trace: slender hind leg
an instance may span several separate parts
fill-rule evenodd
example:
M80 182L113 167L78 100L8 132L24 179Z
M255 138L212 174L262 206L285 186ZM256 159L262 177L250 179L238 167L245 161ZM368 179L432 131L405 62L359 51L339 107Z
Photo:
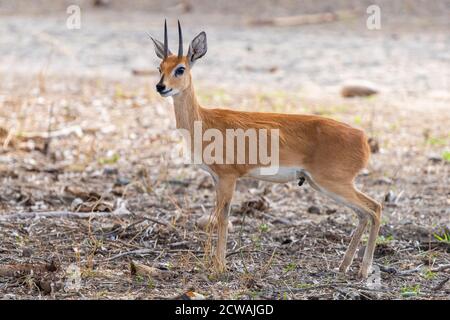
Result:
M353 234L352 238L344 256L344 258L339 268L340 272L346 272L353 260L358 246L361 240L362 236L370 218L372 224L368 242L360 272L360 276L367 278L372 262L375 244L379 229L381 212L381 206L374 200L354 188L353 181L345 183L332 181L325 178L319 179L313 179L310 174L306 172L302 172L303 176L307 179L309 184L318 191L332 198L336 201L345 205L354 210L357 214L359 219L359 223Z
M380 227L381 223L381 219L382 207L379 203L374 200L366 195L358 191L358 196L361 202L365 204L369 207L374 214L370 215L371 220L371 224L369 236L362 263L359 273L360 277L367 278L368 275L371 269L376 242Z
M368 216L364 214L359 214L358 216L359 222L357 227L354 232L350 242L343 259L339 267L340 272L346 273L349 267L352 263L358 246L361 240L363 234L368 223Z

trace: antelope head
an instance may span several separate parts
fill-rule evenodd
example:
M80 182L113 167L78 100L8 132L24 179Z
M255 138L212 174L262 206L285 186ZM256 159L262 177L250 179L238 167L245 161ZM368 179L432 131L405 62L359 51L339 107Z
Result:
M183 56L183 40L180 22L178 20L178 27L179 43L177 55L172 54L168 47L167 24L165 20L164 31L164 44L150 36L154 44L156 55L162 60L158 69L161 76L160 80L156 86L156 89L161 96L165 97L177 95L190 87L192 79L190 72L195 62L206 54L207 50L207 44L206 33L202 32L195 37L190 44L187 55Z

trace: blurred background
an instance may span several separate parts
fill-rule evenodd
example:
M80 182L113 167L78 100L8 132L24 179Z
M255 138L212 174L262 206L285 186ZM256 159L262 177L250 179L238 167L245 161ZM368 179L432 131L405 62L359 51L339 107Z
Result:
M253 1L201 1L197 0L143 1L80 1L0 1L1 23L0 70L15 72L40 72L43 68L63 74L83 74L115 76L129 76L132 69L154 69L158 63L146 32L162 40L164 18L168 18L171 47L175 50L177 42L176 21L180 19L184 28L186 50L189 41L203 29L207 32L209 42L208 55L196 69L196 78L205 84L214 82L247 89L264 85L279 89L300 90L309 85L319 85L321 90L357 78L375 82L386 90L401 93L405 91L431 95L443 94L448 89L449 69L449 1L427 1L413 0L391 1L277 1L273 0ZM381 29L369 30L366 25L369 15L366 11L371 4L379 5ZM74 4L80 7L80 29L68 29L65 24L69 16L65 9Z
M398 0L394 1L338 0L244 0L210 1L206 0L126 1L112 0L58 1L54 0L0 1L0 265L55 260L63 269L73 262L82 270L83 288L74 294L45 284L64 280L64 271L53 274L51 279L35 277L31 286L12 277L0 282L0 293L15 298L55 297L60 298L164 298L192 287L210 298L354 299L449 298L450 289L444 265L449 265L450 223L450 132L450 0ZM232 222L236 226L229 239L231 272L225 282L204 275L209 273L206 245L209 239L195 222L214 207L214 189L209 174L174 160L174 150L179 146L171 100L162 98L155 92L159 62L147 32L162 41L164 19L168 20L170 49L177 51L177 18L182 22L185 47L202 30L208 34L208 52L193 68L194 83L200 104L206 107L224 107L239 110L314 114L334 118L367 131L373 155L369 167L357 178L357 187L384 204L383 223L375 256L386 291L372 292L348 287L338 290L322 284L343 282L335 272L357 221L353 213L306 187L242 180L238 185L232 209ZM129 273L128 257L176 273L171 281L144 281L122 276ZM61 219L33 219L47 212L63 214ZM77 212L99 214L96 219L73 218ZM345 281L357 284L355 265Z

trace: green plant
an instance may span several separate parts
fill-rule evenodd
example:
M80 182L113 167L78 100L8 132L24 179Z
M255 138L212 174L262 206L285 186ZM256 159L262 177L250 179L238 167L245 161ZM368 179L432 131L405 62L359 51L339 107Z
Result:
M301 289L307 289L312 287L314 285L307 283L300 283L296 285L296 288Z
M265 223L261 223L263 224L260 224L259 228L261 233L268 232L269 230L269 226Z
M155 285L155 284L152 278L149 277L147 283L147 287L150 289L154 289Z
M256 291L249 291L248 294L251 298L252 299L256 300L257 299L259 298L260 294L260 292Z
M168 270L173 270L174 267L173 263L169 261L166 266Z
M417 285L411 286L406 286L402 287L400 292L403 297L409 297L416 296L420 294L420 286L418 283Z
M394 240L393 236L391 235L387 236L378 236L376 242L376 244L385 245L389 244L390 242Z
M435 278L437 274L429 269L423 274L423 277L428 280L431 280Z
M293 262L288 263L284 268L284 271L285 273L296 270L297 266L297 264Z
M445 232L441 235L434 233L434 238L440 242L441 242L445 243L450 244L450 232Z
M450 162L450 151L444 151L442 155L442 157L445 161Z
M362 120L361 116L358 115L354 117L354 123L357 125L361 125L362 121Z
M444 138L433 137L429 137L426 141L427 144L434 146L445 146L447 143L446 139Z
M111 156L112 157L106 158L101 158L98 160L99 164L115 164L120 158L120 156L116 153Z
M253 235L252 238L251 237L254 246L259 249L261 248L261 240L259 236L260 235Z

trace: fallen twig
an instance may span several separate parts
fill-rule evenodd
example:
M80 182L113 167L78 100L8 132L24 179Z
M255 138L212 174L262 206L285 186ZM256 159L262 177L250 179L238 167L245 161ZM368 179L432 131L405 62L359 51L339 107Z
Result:
M290 288L286 290L277 290L277 293L291 292L295 293L298 292L302 292L321 289L330 288L330 289L345 288L350 288L359 290L363 291L374 292L389 292L389 290L383 289L378 289L365 287L360 285L356 285L343 283L336 283L334 284L325 284L321 285L309 286L301 288Z
M168 222L157 219L152 217L146 216L142 216L143 219L148 220L157 224L159 224L175 230L177 229L173 226L173 225Z
M153 249L138 249L136 250L128 251L117 254L102 261L111 261L125 256L138 254L141 255L149 254L159 252Z
M406 275L418 272L420 271L423 264L420 265L413 269L408 270L404 270L400 271L395 268L391 267L387 267L380 265L378 265L381 271L392 274L399 275Z
M168 270L165 270L142 264L135 261L130 261L130 271L132 275L148 277L162 279L166 279L174 276L174 273Z
M19 137L31 139L36 138L41 138L45 139L54 138L65 136L72 134L76 134L79 138L83 135L83 131L81 127L79 126L73 126L71 127L64 128L57 130L55 130L50 132L44 131L46 132L22 132L18 135Z
M253 253L258 253L263 254L267 256L271 257L273 253L269 253L264 251L258 250L242 250L242 248L239 249L231 252L227 254L227 258L233 255L239 254L242 253L248 253L246 254ZM247 246L242 246L245 247Z
M120 212L116 211L108 212L83 212L61 211L54 211L50 212L30 212L16 213L5 215L0 215L0 221L7 221L17 219L22 219L45 218L74 218L79 219L94 218L118 216L123 216L132 215L132 212Z
M0 277L14 277L21 276L27 274L39 272L55 272L58 268L53 260L50 264L12 264L0 265Z
M181 249L175 249L165 250L161 251L153 249L136 249L138 250L133 250L120 253L113 256L100 261L101 262L106 262L120 258L125 256L134 255L146 255L154 253L158 253L160 254L165 252L165 253L186 252L194 253L195 254L200 255L204 254L204 251L199 250Z
M54 105L53 102L50 106L49 111L48 121L47 136L46 140L44 144L43 152L47 157L50 153L51 135L52 129L52 125L53 113Z
M434 287L431 288L432 291L437 291L441 290L450 279L450 277L447 277L447 278L440 282Z
M445 264L443 265L442 265L438 267L430 269L430 271L435 272L439 272L444 271L448 269L450 269L450 264Z

